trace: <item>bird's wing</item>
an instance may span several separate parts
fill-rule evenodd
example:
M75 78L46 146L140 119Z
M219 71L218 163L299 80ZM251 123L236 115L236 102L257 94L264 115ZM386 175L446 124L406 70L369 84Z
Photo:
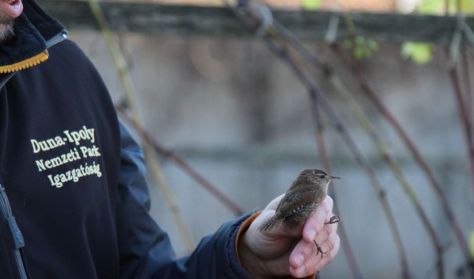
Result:
M313 202L318 193L319 189L311 185L300 185L300 187L291 189L284 196L277 207L276 212L289 212L292 206L297 202L300 204L305 204Z

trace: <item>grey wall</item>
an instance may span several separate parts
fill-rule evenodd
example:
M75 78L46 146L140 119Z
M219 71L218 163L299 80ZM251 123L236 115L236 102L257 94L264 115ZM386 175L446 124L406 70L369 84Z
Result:
M284 192L298 172L304 168L322 166L317 151L309 101L305 90L293 76L288 67L271 55L260 41L159 37L124 34L121 42L129 62L146 128L162 143L187 159L192 166L247 210L262 207L274 197ZM440 55L427 65L417 66L401 58L398 46L382 45L380 51L361 67L385 103L407 131L429 163L452 204L466 234L474 229L473 200L463 135L445 64ZM344 143L333 129L328 128L327 141L333 164L333 173L344 178L336 184L337 201L351 244L366 278L400 278L400 270L397 253L383 212L370 183L363 170L356 164ZM381 181L400 228L414 278L433 278L435 255L426 231L391 172L378 156L376 148L354 119L345 101L326 88L328 94L337 110L344 118L359 147L371 163ZM359 98L396 158L402 165L404 173L411 182L439 237L448 248L444 256L448 269L447 278L454 278L454 270L462 263L461 253L436 196L418 167L388 125L377 112L358 92L356 83L349 78L345 69L324 45L309 46L320 56L335 64L351 90ZM224 221L233 217L230 212L169 161L162 161L162 166L190 229L195 245L203 235L214 232ZM98 68L108 86L115 101L120 100L121 90L111 59L99 35L95 33L73 32L72 37L86 52ZM170 211L157 187L152 187L152 215L169 232L178 255L187 254ZM334 262L323 272L324 278L351 278L342 249Z

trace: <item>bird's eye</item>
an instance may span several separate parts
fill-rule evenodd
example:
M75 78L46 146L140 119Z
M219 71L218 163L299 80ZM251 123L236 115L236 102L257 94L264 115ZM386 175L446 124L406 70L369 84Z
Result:
M320 174L322 175L319 175L319 178L324 179L324 175Z

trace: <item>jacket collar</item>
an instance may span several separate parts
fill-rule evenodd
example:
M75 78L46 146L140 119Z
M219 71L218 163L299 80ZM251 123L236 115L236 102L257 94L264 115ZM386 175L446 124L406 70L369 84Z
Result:
M36 65L44 61L48 58L48 53L47 48L64 39L67 33L65 29L60 23L49 16L32 0L23 0L24 10L23 14L15 20L14 28L15 32L14 38L0 45L0 81L4 79L8 73L13 73Z

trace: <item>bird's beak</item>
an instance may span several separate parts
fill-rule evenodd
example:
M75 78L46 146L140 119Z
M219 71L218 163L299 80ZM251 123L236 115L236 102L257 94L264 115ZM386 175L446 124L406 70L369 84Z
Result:
M333 179L341 179L341 177L334 176L330 176L332 180Z

